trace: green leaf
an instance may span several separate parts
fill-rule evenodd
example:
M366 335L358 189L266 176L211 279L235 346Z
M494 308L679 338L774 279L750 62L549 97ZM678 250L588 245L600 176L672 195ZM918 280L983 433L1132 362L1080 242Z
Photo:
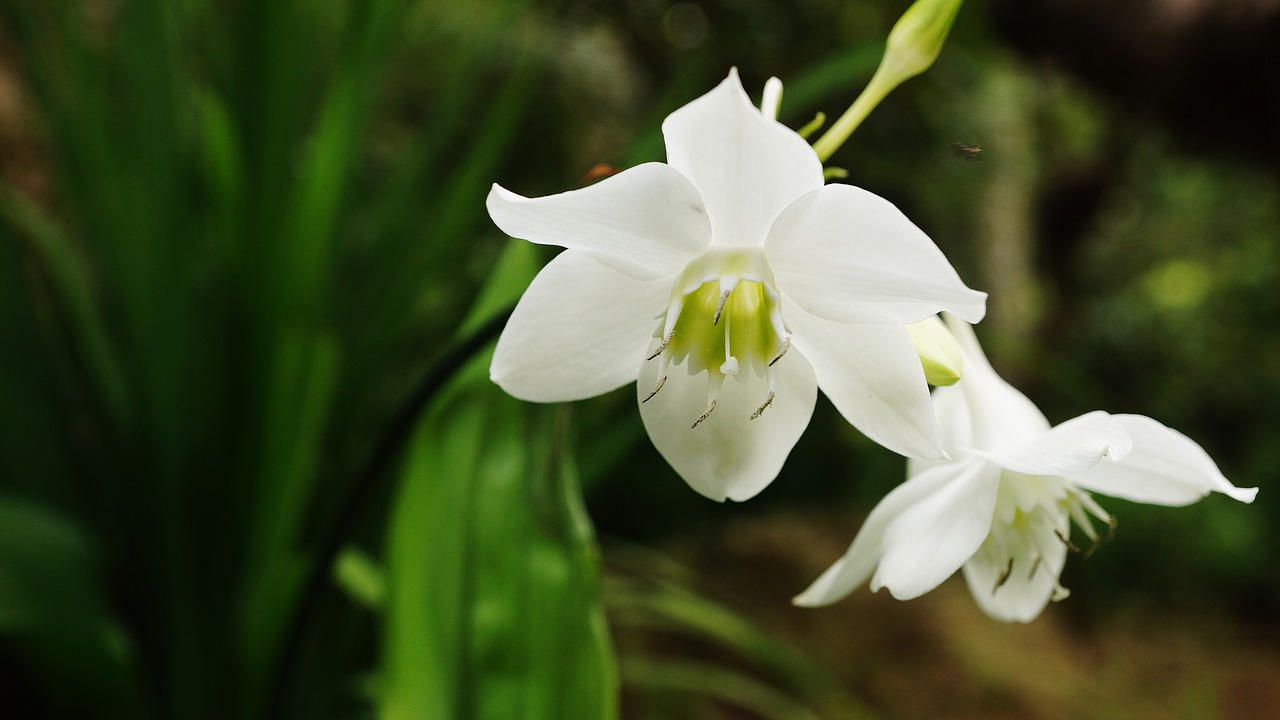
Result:
M491 352L475 359L419 424L393 504L387 546L387 603L379 713L383 719L453 718L616 718L616 675L600 600L599 557L581 500L576 469L566 449L569 445L566 410L529 406L505 395L486 378ZM511 245L476 309L504 307L522 290L532 272L528 244Z
M72 521L42 506L8 497L0 497L0 635L21 655L44 691L44 698L58 711L75 717L124 715L136 688L132 667L135 660L128 637L107 611L106 597L97 574L88 539Z
M579 502L575 470L560 450L566 445L563 423L547 416L555 410L528 407L502 394L481 376L466 383L430 413L420 427L393 512L388 548L388 603L381 717L388 718L607 718L616 715L615 680L599 596L598 560Z

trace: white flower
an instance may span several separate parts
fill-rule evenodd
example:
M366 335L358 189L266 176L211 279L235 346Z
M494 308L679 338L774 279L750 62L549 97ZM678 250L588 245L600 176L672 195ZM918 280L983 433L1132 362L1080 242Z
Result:
M496 347L491 379L517 398L542 402L572 401L597 395L636 381L644 427L664 457L695 490L715 500L752 498L774 478L811 417L818 384L847 419L874 440L903 455L942 457L921 362L904 327L946 308L974 322L984 314L985 294L967 288L935 245L888 201L850 185L824 185L822 166L811 147L794 132L752 106L734 70L717 88L673 113L663 124L669 164L645 163L580 190L530 200L495 185L486 202L493 221L511 236L568 248L541 271L521 299Z
M1258 490L1233 487L1198 443L1148 417L1091 412L1052 428L1032 402L993 372L969 325L948 319L964 354L965 376L955 385L934 390L934 402L948 461L909 462L908 479L873 509L847 553L793 601L800 606L820 606L835 602L869 580L873 591L886 586L896 599L910 599L928 592L961 568L974 598L987 614L999 620L1028 622L1038 616L1048 602L1067 596L1058 581L1069 550L1077 549L1070 539L1072 521L1093 544L1099 540L1093 518L1109 525L1114 521L1090 496L1091 491L1140 502L1172 506L1187 505L1214 491L1251 503Z

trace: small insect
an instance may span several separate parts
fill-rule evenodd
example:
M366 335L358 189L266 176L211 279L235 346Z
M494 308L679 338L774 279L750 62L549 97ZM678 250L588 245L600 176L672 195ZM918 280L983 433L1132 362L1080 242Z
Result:
M957 142L951 144L950 148L953 155L956 157L969 162L982 160L983 147L976 145L971 145Z

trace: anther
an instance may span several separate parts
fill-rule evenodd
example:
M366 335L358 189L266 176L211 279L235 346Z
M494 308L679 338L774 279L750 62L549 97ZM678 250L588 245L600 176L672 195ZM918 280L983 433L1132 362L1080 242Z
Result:
M1087 560L1098 548L1104 542L1110 542L1114 537L1117 525L1117 518L1113 515L1107 515L1106 520L1108 530L1105 538L1101 537L1095 537L1091 546L1082 556Z
M749 418L749 420L754 420L760 417L767 408L770 407L775 398L775 392L770 391L765 402L754 411Z
M662 388L667 380L667 376L663 375L658 380L655 387L648 396L647 395L640 403L646 403L655 396Z
M1031 580L1041 565L1042 561L1042 557L1038 552L1035 557L1030 571L1027 575L1027 581Z
M768 366L771 367L783 357L789 349L791 345L791 338L789 335L785 340L783 346L775 356L769 361Z
M1075 553L1079 553L1080 551L1079 547L1073 544L1066 535L1065 535L1059 530L1055 529L1054 532L1055 536L1066 546L1069 552Z
M992 590L993 596L1008 580L1012 573L1014 562L1014 558L1010 556L1006 567L998 576Z
M665 352L673 338L674 332L667 335L662 342L651 355L646 358L646 362L652 360Z
M714 315L713 325L718 325L718 322L721 317L723 309L733 290L726 290L721 293Z
M715 410L717 401L713 399L707 409L689 428L694 429L709 418L713 411Z

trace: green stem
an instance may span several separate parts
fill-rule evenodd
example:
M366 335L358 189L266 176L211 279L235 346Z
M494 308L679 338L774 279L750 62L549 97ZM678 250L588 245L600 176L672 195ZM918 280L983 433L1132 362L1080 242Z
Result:
M887 81L887 75L882 62L866 88L853 103L827 131L815 142L813 148L823 163L836 151L871 112L898 84Z

